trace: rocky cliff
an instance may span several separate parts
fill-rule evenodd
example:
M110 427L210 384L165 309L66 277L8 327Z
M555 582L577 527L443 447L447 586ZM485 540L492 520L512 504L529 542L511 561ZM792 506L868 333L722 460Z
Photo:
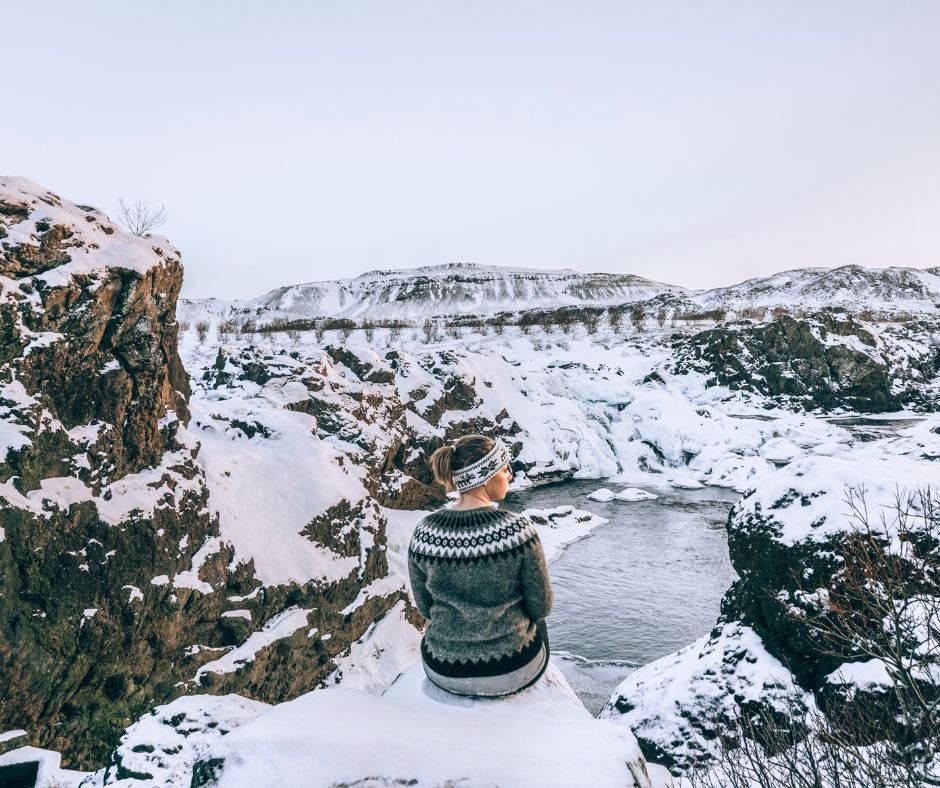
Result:
M893 690L892 667L874 654L895 651L918 679L918 693L927 698L939 696L936 639L921 602L940 596L933 567L939 564L940 514L929 491L940 471L940 421L933 419L904 431L901 437L856 448L850 456L801 458L764 479L732 508L727 525L731 558L740 577L723 597L721 617L710 634L683 650L644 667L622 683L602 714L633 728L646 754L682 771L716 756L720 736L739 736L742 718L761 719L786 730L799 729L806 714L820 712L835 721L851 720L853 736L877 738L899 722L879 716L893 705L883 699ZM915 612L900 634L885 629L889 613L900 606ZM852 631L851 637L833 636L833 632Z
M189 420L190 383L177 351L176 303L183 276L179 252L163 238L133 236L114 226L101 211L72 203L23 178L0 179L0 449L0 729L26 729L31 742L62 750L68 763L100 764L127 723L148 707L204 685L220 692L232 687L264 700L277 701L313 688L334 670L334 659L405 594L399 586L376 596L361 591L386 575L384 518L361 487L351 492L349 513L308 508L296 534L317 557L293 577L260 578L252 555L224 538L212 489L216 481L198 457L202 445ZM252 527L263 532L265 521L253 520ZM322 637L307 636L308 622Z
M842 409L861 412L889 412L912 406L934 411L937 401L936 380L940 366L940 322L923 320L879 327L862 321L845 312L824 309L803 320L784 315L764 325L743 321L709 329L680 342L677 349L676 372L698 371L707 375L710 383L753 392L802 409Z

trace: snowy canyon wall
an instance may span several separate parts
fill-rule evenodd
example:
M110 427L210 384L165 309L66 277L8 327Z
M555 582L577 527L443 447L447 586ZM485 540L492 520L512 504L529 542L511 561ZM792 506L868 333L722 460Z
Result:
M190 418L190 382L177 351L176 301L183 278L179 252L163 238L130 236L95 209L74 204L23 178L0 180L0 434L4 443L0 468L0 687L0 729L27 729L31 743L61 750L72 764L102 763L128 722L155 704L204 686L276 702L313 688L335 669L334 658L405 595L400 586L378 595L361 594L369 582L386 576L384 517L355 479L347 486L348 516L341 524L326 510L309 509L297 571L264 577L250 556L221 537L218 507L210 499L213 485L199 456L202 445ZM262 534L268 522L256 518L250 526Z

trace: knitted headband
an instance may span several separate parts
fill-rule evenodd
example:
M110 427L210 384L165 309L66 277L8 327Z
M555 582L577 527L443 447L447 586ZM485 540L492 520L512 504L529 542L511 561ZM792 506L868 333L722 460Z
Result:
M500 438L496 438L494 447L484 456L470 465L452 472L454 486L457 491L462 493L484 484L492 478L504 467L510 464L512 458L508 449Z

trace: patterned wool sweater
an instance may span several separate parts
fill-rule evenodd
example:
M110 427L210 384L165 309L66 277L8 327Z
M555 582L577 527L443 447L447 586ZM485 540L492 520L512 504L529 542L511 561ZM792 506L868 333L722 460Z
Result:
M510 672L528 659L540 647L535 623L551 612L553 596L541 543L533 524L524 517L506 510L487 507L460 511L442 509L423 519L416 528L409 549L409 566L412 589L418 610L430 621L421 645L425 663L454 676L454 666L465 675L490 675Z

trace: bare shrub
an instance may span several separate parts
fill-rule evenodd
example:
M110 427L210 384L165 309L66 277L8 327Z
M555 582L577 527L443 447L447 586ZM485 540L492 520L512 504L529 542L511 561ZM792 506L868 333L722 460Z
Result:
M376 328L375 324L370 321L365 321L363 324L363 328L365 339L370 343L374 342Z
M665 306L661 306L657 311L655 318L657 323L660 328L664 327L665 323L666 323L668 314Z
M120 223L136 236L146 236L153 230L161 226L166 222L167 217L163 204L158 208L152 208L142 197L138 197L134 203L129 205L124 202L123 198L118 199L119 209L118 216Z
M206 320L196 322L195 327L197 334L198 343L203 344L207 337L210 325Z
M599 328L599 319L598 315L594 313L589 313L584 319L584 325L587 333L590 335L596 334Z
M237 327L234 321L228 320L223 320L218 323L216 327L219 340L225 340L235 332Z
M497 322L493 324L493 329L495 334L500 336L504 334L505 330L505 324L502 322Z
M645 311L641 305L637 304L630 309L630 319L633 326L636 331L641 331L644 326L645 318Z
M741 318L744 319L762 322L765 318L767 313L767 307L744 307L738 313Z
M256 331L256 324L254 320L250 319L247 319L242 322L241 327L241 332L244 334L252 333Z
M608 323L612 331L615 333L619 331L622 325L623 318L623 314L620 310L610 309L608 312Z
M463 334L462 328L458 326L451 325L446 327L445 334L449 337L453 339L460 339Z
M322 343L324 339L325 335L325 330L322 325L318 324L313 328L315 338L318 343Z
M781 306L777 306L771 310L771 314L772 320L777 320L784 316L789 315L790 311L785 307Z
M422 328L422 336L425 342L432 342L439 339L439 329L437 323L429 318L424 321Z
M348 341L352 334L355 329L355 325L349 325L345 324L338 327L337 330L338 337L344 342Z
M191 325L188 320L184 320L178 322L179 331L182 333L190 331Z
M529 335L532 330L532 325L529 323L521 323L520 321L519 328L523 335Z
M397 342L401 338L403 331L403 327L399 325L395 324L389 327L389 337L391 342Z

